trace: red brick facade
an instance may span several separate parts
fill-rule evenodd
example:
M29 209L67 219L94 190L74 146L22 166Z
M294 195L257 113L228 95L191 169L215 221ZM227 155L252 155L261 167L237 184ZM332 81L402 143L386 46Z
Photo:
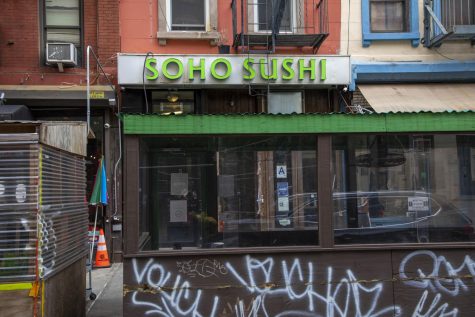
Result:
M116 54L120 49L120 39L118 25L118 19L119 9L117 0L83 0L83 67L65 68L64 73L60 73L56 67L44 65L40 55L41 35L41 18L43 1L19 0L1 0L0 5L1 18L0 23L0 85L68 85L72 84L79 85L84 85L86 76L86 46L91 45L102 63L106 68L106 72L112 75L114 81L116 74ZM91 70L96 68L91 62Z

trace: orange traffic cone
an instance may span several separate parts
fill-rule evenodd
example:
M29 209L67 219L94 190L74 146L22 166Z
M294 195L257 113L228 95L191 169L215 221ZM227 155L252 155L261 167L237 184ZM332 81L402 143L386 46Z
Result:
M108 255L104 233L103 229L101 228L97 247L96 256L94 264L94 267L99 268L106 268L111 266Z

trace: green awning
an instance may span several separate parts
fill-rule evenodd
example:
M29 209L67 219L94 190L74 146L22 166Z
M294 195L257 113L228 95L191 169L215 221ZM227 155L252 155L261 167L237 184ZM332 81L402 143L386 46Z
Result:
M163 134L167 135L240 134L282 134L293 133L297 134L316 133L373 133L406 132L475 132L475 112L451 112L431 113L396 113L374 114L260 114L195 115L158 115L154 114L142 115L123 114L124 134Z

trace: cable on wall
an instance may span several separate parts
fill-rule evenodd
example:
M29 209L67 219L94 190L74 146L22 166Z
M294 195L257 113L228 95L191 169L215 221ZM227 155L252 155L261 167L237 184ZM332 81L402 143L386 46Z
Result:
M146 113L149 113L148 100L145 84L145 70L146 62L149 56L154 54L151 52L147 52L147 53L144 60L142 77L142 81L144 96L145 99Z

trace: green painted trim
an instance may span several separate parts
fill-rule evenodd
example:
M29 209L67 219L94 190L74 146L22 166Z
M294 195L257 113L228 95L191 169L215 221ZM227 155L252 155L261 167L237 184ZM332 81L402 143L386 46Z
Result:
M24 290L28 290L32 289L33 285L32 283L25 282L23 283L14 283L0 284L0 291L7 291Z
M124 134L131 134L255 134L316 133L372 133L405 132L475 132L475 112L447 112L443 113L397 113L362 115L340 114L309 114L275 115L262 114L258 115L177 115L173 116L147 115L124 115Z

